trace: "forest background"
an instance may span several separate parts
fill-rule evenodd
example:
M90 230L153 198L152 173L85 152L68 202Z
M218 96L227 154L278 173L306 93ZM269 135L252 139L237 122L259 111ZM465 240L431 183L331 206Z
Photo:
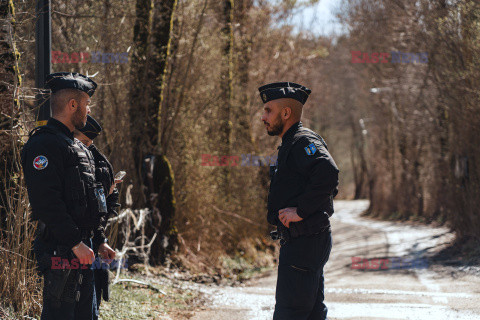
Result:
M480 9L477 1L457 0L338 0L337 18L343 29L340 34L319 35L312 25L298 23L293 17L303 9L317 5L319 1L271 0L163 0L54 0L52 4L52 72L71 71L93 76L99 87L93 98L92 114L105 128L95 142L111 161L116 171L125 170L127 175L120 189L123 208L148 208L145 225L134 245L155 238L148 252L149 264L167 264L197 272L220 274L226 270L226 256L260 266L270 265L273 247L267 236L270 229L265 222L269 159L275 156L279 140L266 134L260 118L263 107L256 88L274 80L298 82L313 90L304 108L303 123L323 136L341 171L339 199L370 199L368 214L375 217L447 224L454 230L460 243L478 241L480 234L480 218L477 213L480 203L480 128L479 101ZM2 1L0 7L1 31L0 74L0 153L1 187L0 288L2 302L20 312L32 314L38 311L38 279L34 271L30 244L35 224L28 220L29 210L18 154L35 122L35 100L41 92L35 85L35 0ZM213 156L239 157L238 165L218 166ZM109 231L118 247L126 236L118 224Z

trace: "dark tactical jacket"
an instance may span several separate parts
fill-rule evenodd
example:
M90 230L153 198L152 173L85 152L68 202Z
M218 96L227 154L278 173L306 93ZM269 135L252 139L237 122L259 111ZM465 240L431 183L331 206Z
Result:
M296 207L298 215L304 219L302 221L290 223L290 233L295 230L298 235L316 233L329 225L329 217L334 213L333 200L338 191L338 168L327 149L327 145L319 135L309 129L303 127L301 122L297 122L284 134L278 153L277 165L271 167L271 181L268 199L268 212L267 219L270 224L275 225L281 230L286 230L278 217L278 210L289 207Z
M116 210L121 205L117 203L119 199L119 191L115 188L110 196L109 193L110 189L114 182L114 174L113 167L104 154L99 151L97 147L92 143L88 148L91 152L94 158L95 166L95 174L97 179L103 186L106 197L107 210L107 214L102 216L100 222L104 229L106 228L106 225L110 216L115 216L118 214ZM96 248L100 243L96 240L103 240L94 238L94 243Z
M106 212L105 197L102 186L96 182L94 161L91 152L79 141L73 137L73 133L62 123L51 117L46 125L33 130L29 139L22 151L22 164L29 198L32 209L32 219L40 220L45 224L48 235L45 240L71 249L83 239L95 236L99 239L105 239L104 230L100 222L100 217L102 213Z

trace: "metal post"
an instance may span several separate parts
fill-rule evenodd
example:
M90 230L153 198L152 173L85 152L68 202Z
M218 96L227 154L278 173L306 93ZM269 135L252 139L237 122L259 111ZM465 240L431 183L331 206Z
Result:
M37 0L36 15L36 54L35 77L35 88L43 89L45 85L45 79L47 75L51 73L51 11L50 0ZM48 96L40 92L37 96L37 109L36 126L44 125L51 116L50 105L50 101Z

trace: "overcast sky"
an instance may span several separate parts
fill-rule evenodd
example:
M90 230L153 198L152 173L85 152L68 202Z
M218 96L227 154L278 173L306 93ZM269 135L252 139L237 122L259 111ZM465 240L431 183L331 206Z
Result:
M321 1L317 4L300 12L294 16L292 22L297 25L299 29L309 30L318 35L329 35L333 33L339 34L344 32L342 26L335 17L335 14L342 0L319 0Z

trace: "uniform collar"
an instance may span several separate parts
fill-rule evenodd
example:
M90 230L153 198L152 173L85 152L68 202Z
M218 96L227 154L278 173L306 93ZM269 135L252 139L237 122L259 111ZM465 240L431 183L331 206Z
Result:
M49 118L47 125L50 126L54 127L58 129L62 132L66 134L67 136L68 137L73 140L74 139L74 135L73 132L71 132L67 126L66 126L61 122L53 118Z
M303 125L301 121L299 121L291 126L285 133L282 138L282 144L283 144L288 140L294 136L294 135L300 127L303 127Z

